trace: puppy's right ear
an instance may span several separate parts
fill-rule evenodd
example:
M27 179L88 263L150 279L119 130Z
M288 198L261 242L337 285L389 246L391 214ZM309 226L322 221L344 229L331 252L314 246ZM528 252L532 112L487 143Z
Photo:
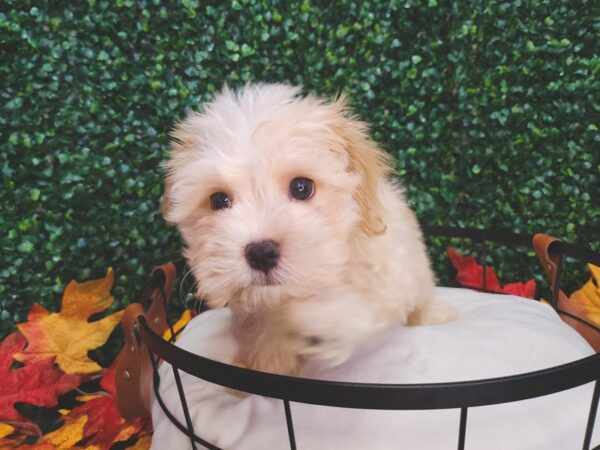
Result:
M170 134L171 139L169 156L163 167L165 177L164 188L160 207L163 217L169 222L173 222L170 216L172 209L172 190L177 171L179 167L185 167L189 161L191 156L189 150L199 143L198 120L202 115L191 111L182 122L176 123Z
M160 203L160 209L162 214L164 218L168 221L168 215L170 207L170 195L171 187L172 183L167 180L165 180L164 188L162 197Z

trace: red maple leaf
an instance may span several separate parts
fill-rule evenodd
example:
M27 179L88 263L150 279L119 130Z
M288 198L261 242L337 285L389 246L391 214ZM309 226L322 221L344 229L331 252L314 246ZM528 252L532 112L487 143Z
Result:
M95 445L102 449L109 449L113 443L126 440L137 434L150 431L150 423L148 419L136 419L132 421L126 421L121 418L116 401L115 370L113 366L106 370L100 384L105 391L92 396L83 397L84 403L71 410L64 418L67 423L76 420L83 415L88 417L83 430L83 439L87 439L85 445Z
M462 256L453 247L448 247L447 252L453 267L457 270L456 281L463 286L478 289L482 289L484 286L483 280L484 269L476 260L473 256ZM486 265L485 272L485 289L489 291L520 296L528 298L534 298L535 294L536 286L535 280L531 279L524 283L518 282L508 283L502 286L494 270L490 267Z
M48 358L31 363L19 368L13 369L11 365L15 362L12 355L23 350L26 343L25 337L17 332L6 337L0 344L0 422L30 422L14 408L14 403L21 402L38 406L51 407L56 405L58 396L77 387L81 381L79 376L66 374L59 370L52 362L52 358Z

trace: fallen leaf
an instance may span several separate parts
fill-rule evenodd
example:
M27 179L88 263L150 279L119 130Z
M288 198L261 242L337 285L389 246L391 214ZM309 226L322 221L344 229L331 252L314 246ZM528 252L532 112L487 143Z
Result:
M88 395L76 398L80 400L86 400L83 404L76 407L63 417L66 423L76 421L83 417L87 418L83 431L83 437L88 445L95 445L102 449L109 449L113 443L127 440L141 432L150 432L150 422L146 419L136 419L132 421L126 421L121 418L116 401L115 374L115 368L106 369L105 374L101 380L100 385L107 392L101 392L94 396Z
M453 266L457 270L456 281L463 286L475 288L479 289L483 287L483 267L479 265L473 256L462 256L453 247L448 247L447 252ZM495 273L491 267L487 266L486 269L486 289L492 291L496 291L501 288L499 281Z
M457 270L456 281L463 286L478 289L484 288L484 268L479 264L473 256L462 256L453 247L448 247L447 252L453 267ZM486 266L485 271L485 289L489 291L520 296L528 298L534 298L535 294L536 286L535 280L531 279L525 283L515 282L506 284L502 287L496 274L491 267Z
M24 445L20 445L17 447L0 447L0 450L6 450L10 448L17 448L20 450L57 450L56 446L50 443L36 443L34 444Z
M527 298L535 298L536 286L535 280L531 279L524 283L518 282L508 283L503 286L499 292L506 294L524 297Z
M181 330L188 324L192 317L191 310L187 309L182 313L180 318L173 325L173 330L176 337ZM171 330L167 329L163 335L163 339L169 341L171 338Z
M33 362L51 357L66 374L88 374L98 372L103 369L88 357L88 351L103 345L121 318L122 311L115 313L95 322L88 322L89 316L103 311L114 302L110 292L114 277L112 269L108 270L105 278L81 283L72 280L64 291L61 310L59 313L50 313L40 305L34 305L28 316L28 321L16 326L27 338L28 344L25 350L14 355L15 359L24 362Z
M40 359L16 369L11 368L14 362L13 355L23 349L26 343L25 337L18 332L8 335L0 344L0 401L0 420L7 422L19 421L30 422L14 408L14 403L21 402L38 406L51 407L56 405L58 396L77 387L81 381L79 376L63 374L53 363L51 358Z
M151 435L144 435L132 446L128 447L127 450L146 450L150 449L152 439Z
M572 293L570 299L573 304L580 313L579 316L600 327L600 267L588 263L588 267L590 272L590 278L580 289Z
M2 423L0 423L0 438L3 438L10 435L15 431L14 427L8 424Z
M43 436L39 443L40 444L53 444L58 450L72 449L77 443L83 439L83 430L88 418L86 415L81 415L74 420L64 423L61 427L54 431Z

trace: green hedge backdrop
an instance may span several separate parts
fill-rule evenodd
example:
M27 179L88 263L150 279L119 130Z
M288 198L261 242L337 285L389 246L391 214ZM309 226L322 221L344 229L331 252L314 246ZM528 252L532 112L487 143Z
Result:
M226 82L234 87L249 81L272 81L296 83L329 96L346 91L358 113L371 124L375 138L398 159L398 172L407 188L407 194L420 219L426 223L501 228L527 233L543 230L600 251L600 4L592 0L557 1L303 1L93 0L74 2L5 0L0 3L0 165L2 173L0 188L0 300L1 334L23 318L33 301L56 310L66 281L101 276L110 265L118 274L114 292L119 308L132 299L149 268L180 248L177 232L162 221L158 207L162 189L161 165L167 153L169 128L189 108L197 108ZM508 279L524 278L514 266L503 273Z

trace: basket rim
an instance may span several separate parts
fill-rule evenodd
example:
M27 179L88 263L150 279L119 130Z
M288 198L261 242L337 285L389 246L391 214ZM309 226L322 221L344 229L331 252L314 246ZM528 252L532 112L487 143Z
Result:
M464 381L404 384L344 382L287 376L257 371L220 362L192 353L166 341L151 330L144 316L138 316L140 327L136 330L152 354L180 370L198 378L229 388L274 398L317 405L364 409L401 410L445 409L489 405L528 399L551 394L576 387L599 379L600 369L600 353L546 369L500 377Z

